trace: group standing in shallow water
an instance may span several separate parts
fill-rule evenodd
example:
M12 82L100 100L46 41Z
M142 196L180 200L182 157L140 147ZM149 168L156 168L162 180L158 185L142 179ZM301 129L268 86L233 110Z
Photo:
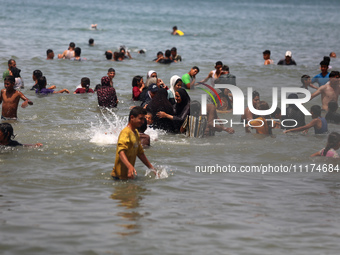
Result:
M153 69L148 72L145 83L142 76L136 74L132 81L132 100L137 101L142 101L142 106L136 109L146 109L136 115L129 113L133 123L129 126L135 136L137 144L141 143L137 139L135 128L139 128L139 133L144 145L150 145L150 138L144 134L146 122L154 128L162 129L174 133L184 133L191 137L199 137L212 135L216 132L224 131L233 134L234 129L215 124L213 120L218 119L217 111L227 112L233 108L233 99L232 94L228 89L216 90L223 103L218 110L213 104L207 104L207 116L202 116L195 108L200 109L199 102L191 100L186 90L193 89L197 86L203 85L214 88L216 84L230 84L236 86L236 77L229 72L229 66L223 65L222 61L217 61L213 70L200 82L196 82L196 75L201 71L197 66L193 66L188 73L181 76L172 75L168 88ZM330 58L326 57L320 63L321 73L312 78L307 75L301 76L302 86L306 89L312 88L317 90L312 94L312 98L321 94L322 100L322 108L328 111L326 118L321 117L321 107L316 105L311 108L313 120L306 125L298 109L288 105L286 116L281 116L279 108L273 116L256 116L246 109L243 117L247 122L246 131L250 133L250 128L255 129L257 134L271 135L273 129L281 126L276 124L276 120L280 121L289 118L294 120L298 123L297 127L284 131L285 133L306 130L313 126L316 134L323 134L328 132L327 121L339 123L339 114L336 113L338 97L340 92L339 83L339 71L328 72L330 62ZM11 59L8 63L8 70L4 71L5 83L5 89L1 91L0 98L2 104L2 119L16 119L18 104L21 99L25 100L21 107L34 104L16 89L24 88L23 81L20 75L20 70L16 66L15 60ZM86 77L81 78L81 83L72 94L97 93L98 105L109 108L118 106L118 99L112 82L116 71L111 67L106 76L102 77L101 82L93 91L90 87L90 79ZM38 94L43 95L61 93L70 93L66 88L55 92L56 85L47 86L47 81L40 70L34 70L32 79L36 82L32 88ZM168 64L174 62L182 61L181 56L177 54L177 50L175 46L170 50L166 50L164 55L160 51L155 61L162 64ZM58 56L58 58L80 61L87 59L81 57L81 49L71 42L68 49ZM105 54L107 59L118 61L132 58L130 53L125 47L121 47L118 52L107 51ZM339 143L328 142L327 147L316 155L337 157L336 151L339 147ZM253 107L259 110L269 110L268 102L260 101L259 94L253 93ZM19 145L11 139L10 132L1 131L1 145L12 146ZM296 65L291 51L287 51L284 59L279 61L277 65ZM122 155L118 152L119 157L128 170L124 175L124 179L134 177L134 172ZM271 52L267 50L263 52L264 65L274 64L270 57ZM54 51L50 49L46 52L48 60L54 59ZM183 35L183 32L174 27L173 35ZM142 161L149 167L153 168L142 155ZM328 138L334 140L337 136L333 132ZM140 150L134 157L143 154ZM116 173L116 178L121 178L121 174ZM88 45L93 45L92 39ZM330 54L333 59L336 54ZM206 84L210 79L210 85ZM312 84L318 83L318 87Z

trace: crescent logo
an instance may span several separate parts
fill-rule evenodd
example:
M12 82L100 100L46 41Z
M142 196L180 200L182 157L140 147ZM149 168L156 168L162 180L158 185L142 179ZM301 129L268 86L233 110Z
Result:
M203 85L210 89L210 90L214 92L214 93L217 97L220 103L221 106L222 104L222 102L220 97L217 92L213 87L209 85L204 83L198 82L198 84ZM206 92L212 99L216 107L217 107L217 104L215 99L213 95L206 89L200 87L196 87Z

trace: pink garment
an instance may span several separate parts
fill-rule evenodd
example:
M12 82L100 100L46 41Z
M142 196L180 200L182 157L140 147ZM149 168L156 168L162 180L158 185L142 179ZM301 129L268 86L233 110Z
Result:
M339 156L337 152L333 149L331 148L332 149L328 150L327 155L326 153L325 157L338 158L339 158ZM321 156L323 156L323 153L325 148L320 151Z

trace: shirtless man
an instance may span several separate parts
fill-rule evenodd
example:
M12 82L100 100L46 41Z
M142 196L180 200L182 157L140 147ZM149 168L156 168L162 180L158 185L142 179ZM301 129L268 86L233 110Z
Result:
M311 96L311 100L312 99L320 94L321 94L322 108L323 109L327 111L328 111L328 102L333 101L337 102L340 92L339 76L339 72L337 71L332 71L329 75L329 82L328 82L324 85L318 88L317 92L316 90Z
M2 114L1 119L17 119L17 110L20 99L24 100L23 104L20 106L25 109L28 105L34 105L32 104L34 103L24 96L21 92L14 89L15 82L15 78L12 76L7 76L4 81L4 85L5 89L2 89L0 95L0 105L3 101L2 110Z
M265 61L264 60L264 65L267 65L274 64L274 61L271 59L270 58L271 53L270 50L265 50L263 53L263 58Z
M215 84L215 80L218 79L221 74L221 72L223 64L221 61L217 61L215 64L215 70L210 71L207 77L201 81L201 83L205 83L207 80L211 79L211 84L214 88Z
M74 57L75 57L74 51L75 47L75 43L71 42L69 45L69 46L68 50L65 50L62 54L58 54L58 58L61 59L61 58L64 59L70 59Z

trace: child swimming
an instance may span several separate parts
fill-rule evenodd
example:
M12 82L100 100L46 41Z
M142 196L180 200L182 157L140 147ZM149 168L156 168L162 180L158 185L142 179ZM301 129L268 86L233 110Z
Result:
M7 146L14 147L18 146L33 147L39 147L43 145L44 144L39 143L35 144L22 144L16 141L11 139L15 137L12 125L8 123L0 123L0 146Z
M63 89L59 91L55 91L52 89L47 89L46 87L47 83L46 78L47 77L43 76L39 78L37 83L38 85L38 89L36 91L37 94L42 94L46 95L49 94L64 93L64 92L68 93L70 92L66 89Z
M322 156L334 158L339 158L339 156L337 152L335 151L338 150L340 147L340 134L336 132L331 132L333 133L329 134L327 143L326 147L319 151L311 155L311 157L318 156Z

